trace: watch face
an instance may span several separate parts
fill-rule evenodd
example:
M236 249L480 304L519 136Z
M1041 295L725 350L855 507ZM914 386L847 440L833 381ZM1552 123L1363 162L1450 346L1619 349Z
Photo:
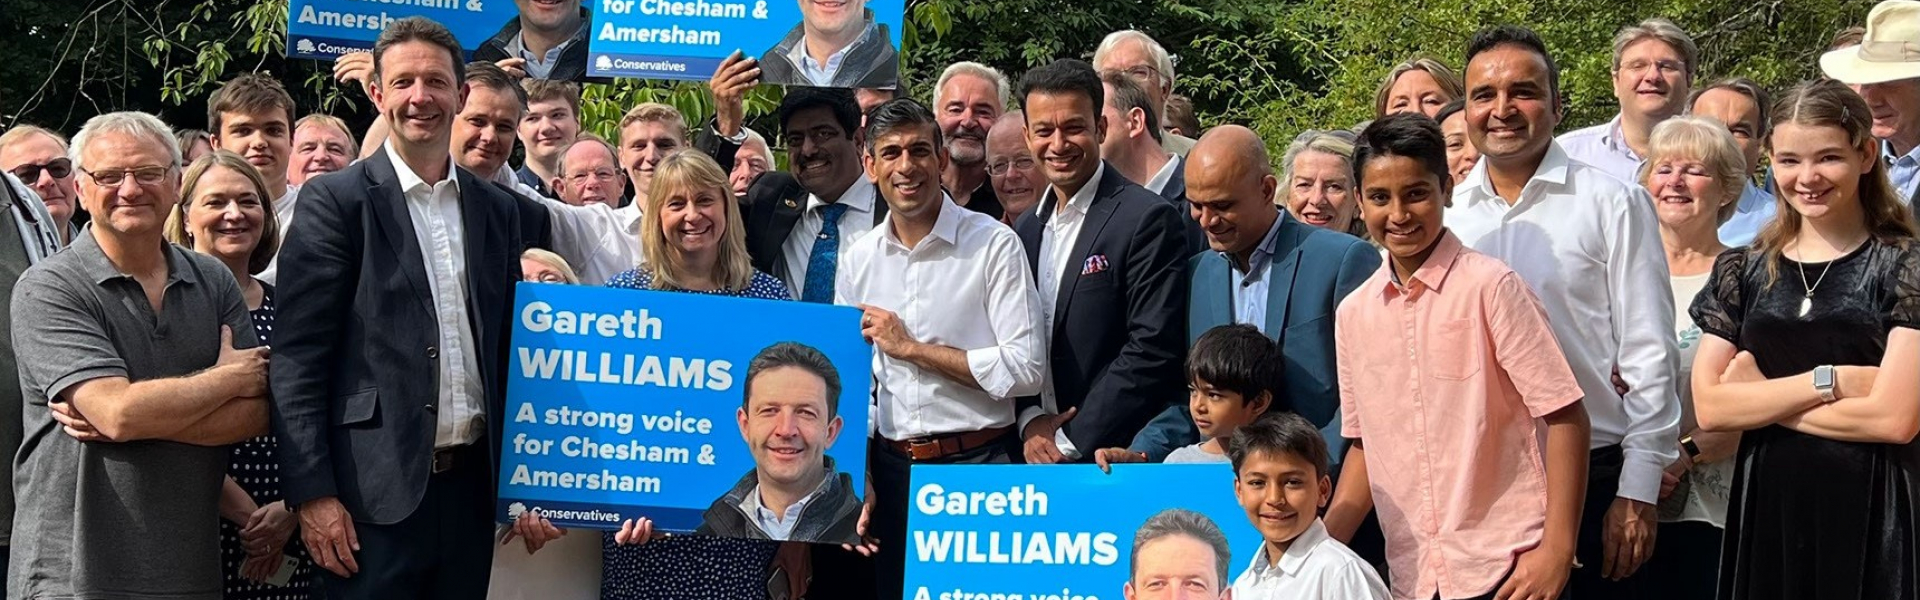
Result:
M1834 373L1832 367L1821 367L1814 370L1814 384L1816 387L1827 388L1833 386L1833 377Z

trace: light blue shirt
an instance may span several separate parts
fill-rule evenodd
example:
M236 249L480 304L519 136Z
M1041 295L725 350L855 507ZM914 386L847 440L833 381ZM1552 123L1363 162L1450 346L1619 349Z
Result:
M772 540L787 540L804 509L825 490L833 475L829 473L827 478L808 495L790 505L783 511L777 513L765 507L761 501L761 487L757 485L740 503L740 509Z
M1920 195L1920 146L1916 146L1905 155L1896 157L1892 145L1883 141L1882 152L1889 162L1888 175L1896 192L1910 205L1915 197Z
M1289 218L1285 211L1281 211L1265 236L1249 258L1247 272L1240 271L1231 255L1223 252L1229 266L1234 323L1253 325L1264 332L1270 285L1269 276L1269 265L1274 254L1277 241L1277 234L1283 222Z
M1736 213L1718 228L1718 235L1722 243L1730 248L1750 245L1760 230L1773 220L1777 212L1777 206L1774 196L1756 186L1749 181L1736 205Z
M1623 134L1621 117L1617 115L1614 119L1606 123L1566 133L1557 139L1568 157L1585 163L1625 183L1637 184L1637 174L1643 158L1637 155L1627 144Z
M870 21L858 39L830 55L824 63L814 60L807 49L807 39L803 36L790 50L788 56L799 68L802 78L811 85L824 87L832 85L833 80L850 50L859 45L875 32L876 24Z
M536 55L530 52L524 44L523 34L517 34L507 43L506 50L509 56L521 58L527 61L524 68L530 79L547 79L562 54L573 42L572 38L550 49L542 55Z

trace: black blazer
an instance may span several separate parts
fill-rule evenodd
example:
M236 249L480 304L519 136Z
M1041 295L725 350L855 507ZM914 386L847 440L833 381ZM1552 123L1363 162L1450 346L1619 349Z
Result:
M1186 244L1186 251L1189 257L1208 250L1209 246L1200 223L1193 218L1186 194L1187 189L1184 177L1186 158L1179 155L1174 155L1170 158L1177 164L1167 184L1160 192L1160 196L1173 205L1181 217Z
M1166 200L1129 181L1108 164L1097 190L1062 274L1049 339L1049 364L1060 411L1078 406L1078 415L1064 427L1071 442L1089 458L1097 448L1125 447L1153 416L1173 402L1186 402L1183 369L1187 299L1182 285L1188 268L1184 224ZM1041 203L1014 224L1036 274L1043 267L1039 253L1043 228L1056 200L1043 196ZM1022 407L1039 406L1038 396L1019 399Z
M393 165L384 151L307 183L300 191L300 209L282 247L275 336L270 371L274 424L280 447L281 487L290 505L336 495L357 521L392 525L413 513L424 495L430 473L438 406L436 364L442 357L426 267ZM495 465L504 413L504 386L512 287L522 274L517 257L523 245L515 198L493 185L455 166L462 203L468 309L485 397Z
M769 171L756 178L746 194L742 213L745 220L748 251L755 269L780 278L787 278L793 265L786 265L783 250L784 243L808 206L809 192L790 173ZM888 212L886 203L875 188L875 197L872 214L873 223L876 227L883 221ZM863 177L852 185L874 186ZM853 240L842 237L842 249L847 248ZM805 264L796 266L804 271Z

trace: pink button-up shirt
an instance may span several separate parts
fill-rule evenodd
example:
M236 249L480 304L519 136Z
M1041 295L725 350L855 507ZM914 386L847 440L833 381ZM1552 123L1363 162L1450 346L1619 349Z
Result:
M1396 282L1390 261L1340 305L1336 317L1336 344L1344 436L1362 439L1373 500L1385 534L1394 597L1403 599L1460 598L1486 594L1506 575L1518 554L1538 546L1544 535L1547 495L1544 461L1545 416L1579 401L1583 394L1554 338L1541 304L1519 276L1498 260L1466 248L1447 230L1428 259L1404 285Z

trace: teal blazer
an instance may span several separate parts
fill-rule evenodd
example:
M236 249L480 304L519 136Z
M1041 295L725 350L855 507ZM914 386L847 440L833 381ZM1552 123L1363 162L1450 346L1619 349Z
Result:
M1293 410L1319 427L1328 442L1330 458L1336 466L1344 456L1347 442L1340 436L1338 381L1335 365L1334 314L1341 300L1368 279L1381 264L1381 251L1353 236L1301 223L1282 210L1278 222L1273 256L1268 265L1268 296L1265 323L1255 324L1281 347L1283 358L1283 387L1274 398L1274 410ZM1230 266L1224 254L1207 250L1189 259L1188 301L1189 345L1208 329L1233 322ZM1146 454L1157 463L1175 448L1200 442L1184 397L1164 410L1137 436L1129 449Z

